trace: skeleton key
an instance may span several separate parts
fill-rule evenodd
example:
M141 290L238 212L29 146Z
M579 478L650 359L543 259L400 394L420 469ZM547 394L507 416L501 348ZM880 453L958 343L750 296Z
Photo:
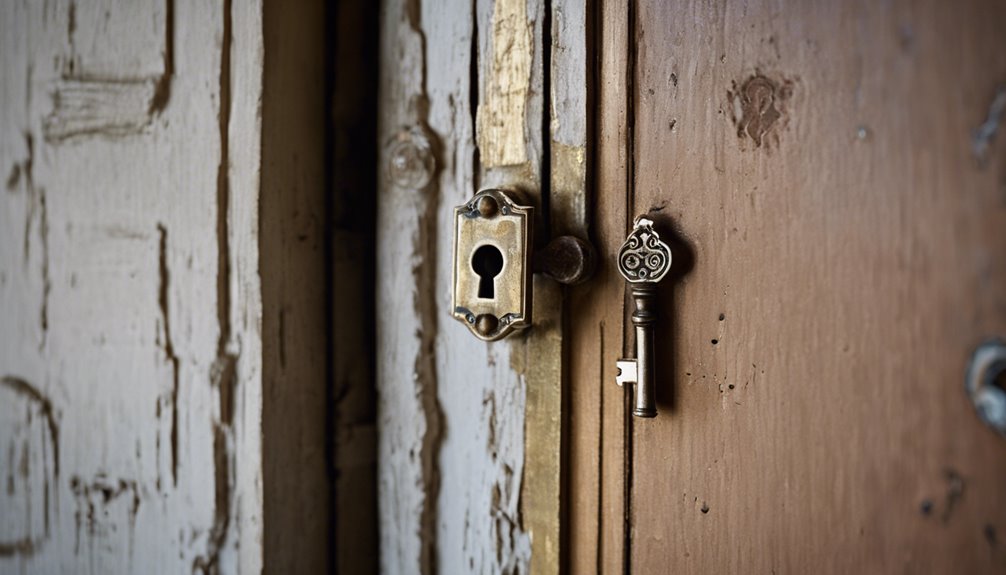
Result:
M653 222L641 215L635 219L633 230L618 252L618 270L629 284L635 307L632 318L635 329L635 359L619 359L616 364L619 371L615 381L620 387L625 383L636 383L633 415L640 417L652 418L656 416L654 373L654 353L653 326L657 318L655 307L656 284L670 271L672 257L670 249L653 229Z

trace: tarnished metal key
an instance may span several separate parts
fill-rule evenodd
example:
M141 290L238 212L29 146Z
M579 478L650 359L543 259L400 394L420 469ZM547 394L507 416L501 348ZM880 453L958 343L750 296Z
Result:
M636 359L623 359L616 361L619 372L615 382L620 386L626 383L636 383L633 415L640 417L656 417L654 373L654 352L653 325L656 321L655 301L656 285L669 271L672 259L670 249L653 229L653 222L644 216L638 216L635 221L633 230L618 252L618 270L629 284L635 307L632 318L635 329Z

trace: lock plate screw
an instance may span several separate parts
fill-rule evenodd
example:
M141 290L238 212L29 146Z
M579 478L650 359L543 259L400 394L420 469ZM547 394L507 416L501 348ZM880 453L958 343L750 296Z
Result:
M390 181L398 187L403 189L418 190L425 188L432 178L435 171L435 161L429 138L419 126L399 132L389 146L387 175Z

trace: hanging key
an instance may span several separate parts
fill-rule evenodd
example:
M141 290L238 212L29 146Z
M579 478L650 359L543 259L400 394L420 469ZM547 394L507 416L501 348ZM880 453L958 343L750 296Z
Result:
M670 249L653 229L653 222L644 216L640 216L635 219L633 230L618 252L618 269L629 285L635 306L632 319L635 329L635 359L622 359L617 361L618 375L615 382L620 386L626 383L636 384L633 412L634 416L651 418L656 416L654 372L654 349L653 326L656 321L656 285L669 271L672 259Z

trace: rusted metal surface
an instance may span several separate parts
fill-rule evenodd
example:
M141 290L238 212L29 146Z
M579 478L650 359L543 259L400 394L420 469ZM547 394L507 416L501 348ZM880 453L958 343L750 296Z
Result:
M575 285L585 282L593 276L596 265L596 254L590 243L575 236L559 236L552 240L543 248L534 254L534 271L542 273L560 283L568 285Z

